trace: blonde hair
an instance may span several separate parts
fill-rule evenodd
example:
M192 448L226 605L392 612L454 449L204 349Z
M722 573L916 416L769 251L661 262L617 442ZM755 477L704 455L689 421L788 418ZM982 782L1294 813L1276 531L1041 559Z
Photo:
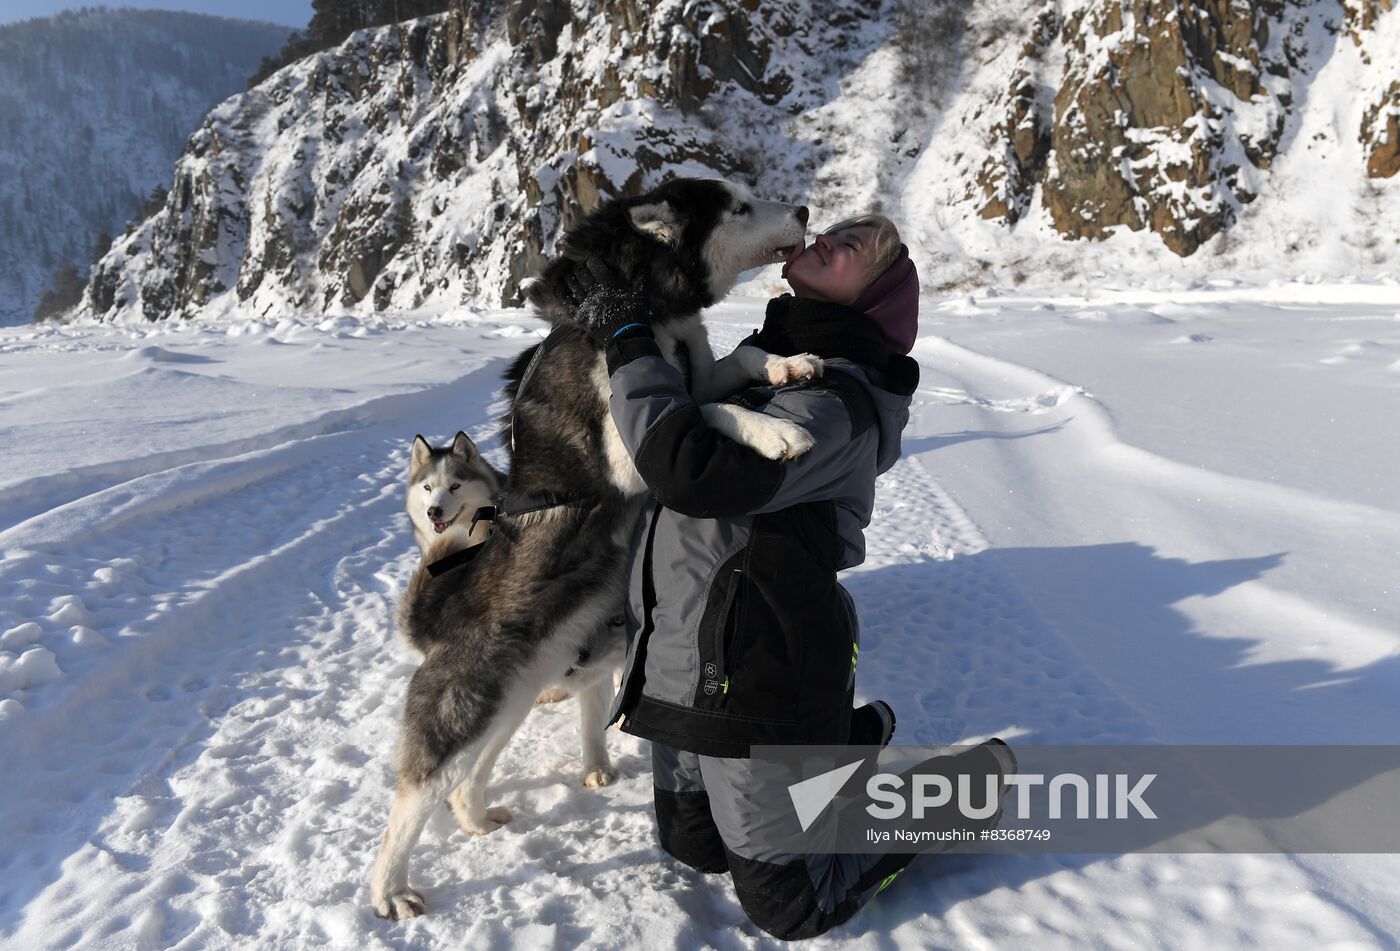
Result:
M899 256L902 242L895 224L884 215L869 213L844 219L825 229L824 234L828 234L854 227L869 227L875 230L870 246L869 269L866 276L867 283L882 274Z

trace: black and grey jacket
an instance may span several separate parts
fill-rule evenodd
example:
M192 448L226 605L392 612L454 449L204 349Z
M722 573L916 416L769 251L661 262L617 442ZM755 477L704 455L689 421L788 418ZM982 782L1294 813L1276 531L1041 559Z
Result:
M794 384L750 388L729 399L749 408L801 424L816 438L812 450L786 463L769 460L707 426L676 370L661 358L654 341L644 335L610 345L611 412L627 449L656 498L639 525L631 562L627 614L630 642L624 681L609 722L622 718L624 731L712 757L747 757L753 744L844 743L848 734L858 637L854 606L835 574L864 561L864 528L871 518L876 476L895 464L918 373L918 363L900 354L879 370L836 357L826 359L823 377Z

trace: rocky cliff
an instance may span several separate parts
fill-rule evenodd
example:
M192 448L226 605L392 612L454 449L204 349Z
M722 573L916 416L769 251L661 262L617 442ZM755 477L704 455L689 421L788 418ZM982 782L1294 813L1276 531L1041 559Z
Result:
M993 132L993 149L978 176L981 217L1014 224L1038 192L1058 232L1073 237L1105 238L1113 226L1153 230L1172 252L1185 256L1234 222L1242 206L1254 200L1284 136L1295 84L1310 79L1309 43L1321 39L1311 28L1316 17L1324 34L1335 32L1338 24L1321 19L1323 5L1270 0L1250 4L1233 0L1116 0L1112 3L1048 4L1040 10L1011 76L1001 120ZM1367 173L1378 178L1395 174L1395 83L1361 122L1361 140L1368 149ZM1363 57L1378 16L1391 0L1354 0L1336 11Z
M1387 0L1083 0L956 2L952 0L612 0L463 0L447 14L356 34L340 47L293 64L212 111L176 165L167 204L99 262L82 311L92 316L152 319L229 310L259 314L512 303L565 228L604 197L635 193L674 173L742 178L771 197L805 200L817 223L858 210L884 210L899 221L933 289L991 281L1096 279L1136 260L1143 279L1172 280L1222 272L1255 279L1305 271L1336 276L1384 272L1400 257L1394 226L1400 142L1400 17ZM1337 190L1320 220L1315 205L1311 188Z

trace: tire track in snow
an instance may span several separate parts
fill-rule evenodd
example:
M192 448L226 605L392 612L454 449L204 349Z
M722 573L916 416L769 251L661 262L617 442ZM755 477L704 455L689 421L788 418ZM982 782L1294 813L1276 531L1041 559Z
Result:
M1355 531L1377 525L1400 534L1400 514L1365 504L1339 501L1302 490L1185 464L1124 442L1116 433L1110 413L1085 387L1063 381L1032 368L980 354L940 337L922 337L918 342L918 356L930 358L927 365L946 378L951 363L981 379L995 379L1036 395L1006 399L964 396L965 391L940 388L928 392L950 403L963 402L998 411L1047 411L1074 400L1075 418L1078 440L1085 455L1095 452L1103 465L1151 479L1163 491L1205 497L1258 511L1262 515L1314 522L1320 531Z
M435 388L381 396L298 423L242 439L96 465L33 478L0 489L0 510L11 524L0 533L0 548L37 547L71 539L76 534L115 527L129 518L147 516L232 492L247 484L308 461L308 457L324 450L315 437L352 434L419 412L434 400L459 399L465 382L481 370L478 366L456 380Z

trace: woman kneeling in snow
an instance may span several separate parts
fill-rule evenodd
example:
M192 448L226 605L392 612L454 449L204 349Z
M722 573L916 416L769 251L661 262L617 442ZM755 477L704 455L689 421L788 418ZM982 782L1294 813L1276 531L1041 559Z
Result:
M876 477L896 463L919 368L908 355L916 337L919 286L916 269L892 222L875 214L841 221L788 261L782 272L795 293L770 300L762 329L744 341L776 355L816 354L825 364L820 378L743 390L728 401L802 425L816 440L809 452L784 462L767 459L707 426L678 372L659 355L643 304L607 285L593 290L579 307L578 318L606 348L613 418L633 460L658 501L639 526L629 580L629 650L626 673L611 719L653 743L655 806L661 844L671 855L704 872L730 871L744 911L763 929L783 939L817 935L846 920L912 860L908 855L776 853L752 835L767 822L751 745L885 745L894 733L894 712L882 700L852 710L859 627L852 599L835 574L864 561L864 530L872 514Z

